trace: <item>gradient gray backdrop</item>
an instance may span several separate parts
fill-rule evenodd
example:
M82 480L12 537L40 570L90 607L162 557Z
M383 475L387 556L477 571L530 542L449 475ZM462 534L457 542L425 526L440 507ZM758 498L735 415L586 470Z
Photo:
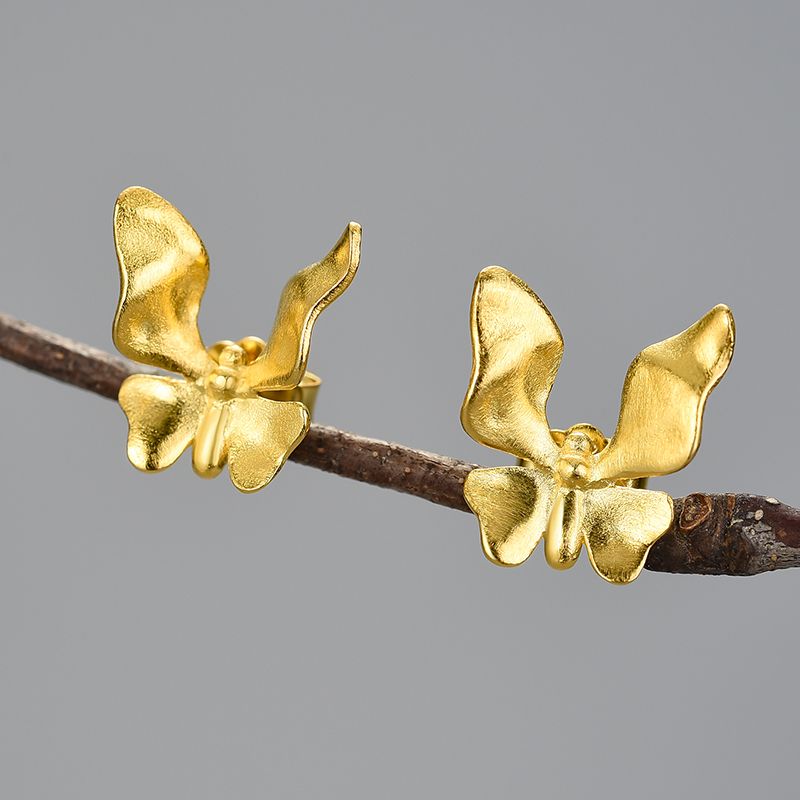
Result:
M176 204L202 234L212 258L212 275L200 321L206 340L269 332L278 291L289 273L324 254L351 217L364 225L362 269L349 292L324 314L316 329L310 366L325 378L318 421L483 463L508 462L465 437L457 415L470 370L468 307L474 276L486 264L506 265L534 286L561 325L568 346L550 406L557 427L586 419L611 432L626 364L641 347L679 331L719 301L735 309L739 338L732 368L709 402L703 447L689 469L657 484L677 495L693 490L751 491L799 505L797 408L800 8L796 3L406 3L3 3L0 19L0 309L107 350L118 287L110 218L116 193L130 183L150 186ZM583 563L566 575L548 570L540 552L518 570L497 569L482 556L475 519L465 514L290 464L267 491L241 497L225 477L201 483L184 460L158 478L137 473L125 460L125 419L116 404L0 362L2 532L0 538L0 792L3 798L369 798L792 797L796 797L800 574L789 571L746 579L645 574L629 589L610 588Z

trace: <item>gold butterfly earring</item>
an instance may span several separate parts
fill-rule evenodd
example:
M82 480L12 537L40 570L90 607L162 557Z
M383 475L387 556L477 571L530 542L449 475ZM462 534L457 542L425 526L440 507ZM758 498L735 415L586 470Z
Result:
M306 370L312 329L317 316L350 285L360 261L361 228L352 221L327 257L295 274L284 287L269 341L250 336L236 342L225 340L205 348L196 323L209 272L209 259L200 237L176 208L151 190L131 186L120 194L114 211L114 232L122 286L113 328L114 343L122 354L143 364L181 374L181 378L139 373L124 380L118 399L129 421L128 456L135 468L155 472L170 466L193 443L193 468L201 477L215 477L227 462L232 483L243 492L253 492L269 483L304 437L310 425L310 413L321 380Z
M573 567L584 544L595 572L612 584L632 582L642 569L650 547L672 525L673 507L669 494L643 489L645 478L673 473L687 465L698 450L705 400L726 371L733 354L735 331L731 310L720 304L682 333L644 349L631 363L624 383L618 426L609 442L596 427L582 423L564 431L550 430L545 407L563 354L563 340L556 323L542 301L521 279L501 267L489 267L478 274L471 303L473 371L460 416L465 430L475 441L518 457L519 466L472 470L465 481L464 496L479 522L484 553L493 563L513 567L525 561L544 536L546 561L557 570Z

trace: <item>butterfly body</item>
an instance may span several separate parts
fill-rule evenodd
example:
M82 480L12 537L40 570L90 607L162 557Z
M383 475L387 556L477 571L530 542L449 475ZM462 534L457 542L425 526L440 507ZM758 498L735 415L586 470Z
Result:
M223 341L209 348L209 354L214 365L201 381L206 394L206 407L198 425L193 444L192 463L195 472L203 478L213 478L222 471L226 459L225 432L230 418L231 402L237 398L255 398L258 394L248 385L243 369L247 362L247 351L238 343Z
M588 424L581 424L572 427L564 433L554 431L554 437L560 446L554 470L558 487L555 492L544 535L546 560L551 567L558 569L568 569L575 564L582 548L581 526L582 510L582 491L589 488L594 458L606 446L607 441L599 430ZM608 486L611 482L603 481L602 486Z
M594 456L604 448L607 442L599 430L588 424L579 424L566 431L560 444L555 470L558 475L561 485L567 488L586 488L592 473L592 464ZM556 441L562 438L558 431Z
M221 472L225 463L225 429L229 419L230 407L226 402L210 401L207 405L206 409L195 433L192 456L192 464L195 471L200 477L213 478Z
M560 487L556 493L549 516L547 527L544 533L545 549L545 556L548 564L555 569L569 569L576 563L582 548L582 543L580 522L581 512L581 492Z
M255 396L254 392L245 379L243 368L245 364L246 352L240 345L225 343L218 357L217 366L210 371L205 379L205 386L209 396L223 401L232 399L238 395Z
M573 567L585 545L594 570L611 583L630 583L641 570L650 547L671 526L673 502L667 494L642 488L646 478L676 471L689 463L699 446L702 414L707 396L725 372L733 353L734 331L731 311L720 304L684 332L644 349L632 362L625 380L617 431L609 441L593 425L579 424L563 432L549 429L545 408L563 353L563 340L553 318L540 299L521 279L499 266L482 270L476 281L471 310L473 372L462 410L462 423L467 433L479 442L518 457L518 466L472 470L465 480L464 497L479 521L484 552L491 561L503 566L517 566L527 559L543 537L547 562L558 570Z

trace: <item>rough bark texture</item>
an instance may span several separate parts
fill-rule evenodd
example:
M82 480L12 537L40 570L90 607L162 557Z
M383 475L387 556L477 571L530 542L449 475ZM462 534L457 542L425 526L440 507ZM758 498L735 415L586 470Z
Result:
M465 477L476 465L443 456L420 451L397 444L360 436L327 426L313 425L305 439L290 457L294 461L345 477L417 496L438 504L463 511L470 511L462 494Z
M800 566L800 511L784 504L774 498L743 494L709 494L696 493L675 500L675 516L671 531L654 545L648 557L647 568L658 571L700 574L752 575L788 567Z
M131 374L149 370L136 368L132 363L87 345L73 341L4 314L0 314L0 356L27 368L115 400L122 381Z
M675 500L675 516L672 529L653 546L645 567L656 571L702 574L750 575L800 565L800 512L773 499L750 495L696 493ZM450 508L469 511L462 494L465 477L476 465L319 425L312 425L307 437L291 456L294 461L346 477L413 495ZM129 374L146 371L122 359L83 344L77 343L0 313L0 356L30 369L115 400L121 383Z

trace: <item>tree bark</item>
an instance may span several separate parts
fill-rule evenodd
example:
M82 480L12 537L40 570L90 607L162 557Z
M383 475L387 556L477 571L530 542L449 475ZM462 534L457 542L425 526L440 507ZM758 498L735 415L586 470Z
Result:
M696 493L675 500L675 514L672 528L653 546L645 568L663 572L726 575L751 575L800 565L800 512L771 498L742 494L714 494ZM469 512L463 493L464 479L477 465L315 424L290 458L294 461L352 479L410 494L450 508ZM131 374L149 371L125 360L0 313L0 356L27 368L115 400L123 380Z

